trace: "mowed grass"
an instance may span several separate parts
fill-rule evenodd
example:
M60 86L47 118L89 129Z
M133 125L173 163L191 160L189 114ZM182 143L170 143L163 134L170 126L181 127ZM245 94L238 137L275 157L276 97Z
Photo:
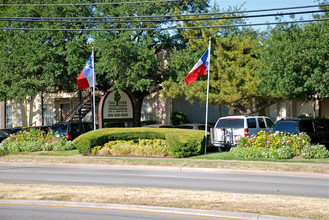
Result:
M230 193L207 191L184 190L146 188L103 187L95 186L78 186L56 185L34 184L12 184L0 183L0 199L38 200L51 200L81 202L108 203L123 204L157 206L211 210L237 212L256 213L264 215L269 215L293 217L316 219L326 219L329 215L329 199L299 197L270 195L257 195Z
M82 164L91 166L96 165L110 165L153 166L175 167L184 168L212 168L223 169L246 170L275 171L285 171L296 172L328 174L329 172L329 159L314 159L310 160L300 159L281 160L265 159L243 159L234 157L228 152L211 152L207 154L188 158L153 157L123 157L101 156L84 156L79 154L77 150L73 150L71 151L59 151L39 152L16 154L12 154L0 156L0 162L3 163L29 163L42 164L44 165L48 163L54 164L73 165Z

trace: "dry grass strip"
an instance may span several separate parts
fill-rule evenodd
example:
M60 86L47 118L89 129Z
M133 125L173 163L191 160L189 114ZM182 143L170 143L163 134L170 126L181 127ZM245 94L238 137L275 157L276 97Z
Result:
M0 199L44 200L52 200L82 202L108 203L145 205L184 208L189 208L209 210L256 213L267 215L294 217L316 219L328 219L329 213L329 199L299 197L287 196L265 195L257 195L228 193L208 191L179 190L167 189L143 188L100 187L90 186L80 186L25 184L10 184L0 183Z
M120 165L155 166L178 167L210 168L225 169L232 169L237 170L241 169L246 170L279 171L325 174L329 174L329 164L296 163L261 162L249 161L234 161L212 160L202 160L180 159L156 158L157 159L147 158L122 158L100 157L90 157L76 156L72 157L44 156L35 156L13 155L7 155L0 158L0 165L7 165L11 163L18 164L18 163L25 164L23 163L38 165L67 165L86 166L99 165L103 166Z

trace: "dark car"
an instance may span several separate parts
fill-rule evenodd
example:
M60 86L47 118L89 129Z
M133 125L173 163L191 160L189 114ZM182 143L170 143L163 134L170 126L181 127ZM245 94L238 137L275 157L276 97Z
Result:
M3 129L0 129L0 143L4 140L11 135L12 135L20 131L23 128L7 128Z
M190 124L183 124L175 126L175 128L188 129L203 130L205 130L205 124L197 123L192 123ZM214 126L207 124L207 129L210 133L210 128L214 128L212 127Z
M68 140L72 140L84 133L94 130L93 125L94 127L93 123L89 122L60 122L51 126L51 130L54 132L57 137L63 136Z
M310 136L312 145L313 144L320 144L325 145L328 150L329 148L329 119L302 119L299 118L295 119L284 119L277 121L273 129L273 132L277 132L277 131L286 133L297 134L304 132Z
M173 126L172 125L164 124L149 124L151 125L147 125L143 127L159 128L173 128Z

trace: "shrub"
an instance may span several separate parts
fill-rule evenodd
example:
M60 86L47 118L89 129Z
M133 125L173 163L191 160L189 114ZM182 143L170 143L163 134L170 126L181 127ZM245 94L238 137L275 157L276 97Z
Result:
M306 133L296 134L285 134L277 132L275 133L267 133L264 131L260 131L257 136L244 137L239 140L236 148L232 148L230 152L234 155L239 157L246 158L261 158L284 159L288 159L292 158L296 156L301 156L306 159L317 158L325 158L329 157L329 153L324 146L320 145L311 145L310 141L311 141L310 137Z
M121 140L111 141L105 144L103 148L99 146L97 146L92 149L92 153L94 154L105 155L109 155L120 156L124 155L147 156L167 156L168 154L168 146L166 141L161 139L155 139L151 140L147 139L140 139L137 141L123 141ZM93 149L98 148L98 151Z
M177 125L182 124L189 123L189 121L185 112L175 111L177 112L173 112L171 116L171 120L173 125Z
M90 154L95 146L103 146L110 141L122 140L129 141L136 141L140 139L144 139L149 140L157 139L166 140L168 144L168 155L175 157L184 157L198 155L203 152L204 142L204 131L183 129L163 128L146 128L141 127L139 128L107 128L89 132L79 136L78 138L74 140L74 144L81 154Z
M301 154L302 157L306 159L310 159L314 158L315 159L319 159L328 158L329 156L329 152L324 145L311 145L302 149Z

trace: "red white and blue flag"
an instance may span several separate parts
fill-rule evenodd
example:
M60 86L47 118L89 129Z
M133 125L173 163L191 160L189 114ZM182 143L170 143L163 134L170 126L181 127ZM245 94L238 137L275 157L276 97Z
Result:
M209 53L210 49L208 48L204 53L202 56L192 69L184 79L187 85L191 84L202 76L208 73L209 71L210 57Z
M95 87L95 81L96 79L94 71L93 60L93 55L91 55L80 74L77 80L77 83L80 90L91 87Z

